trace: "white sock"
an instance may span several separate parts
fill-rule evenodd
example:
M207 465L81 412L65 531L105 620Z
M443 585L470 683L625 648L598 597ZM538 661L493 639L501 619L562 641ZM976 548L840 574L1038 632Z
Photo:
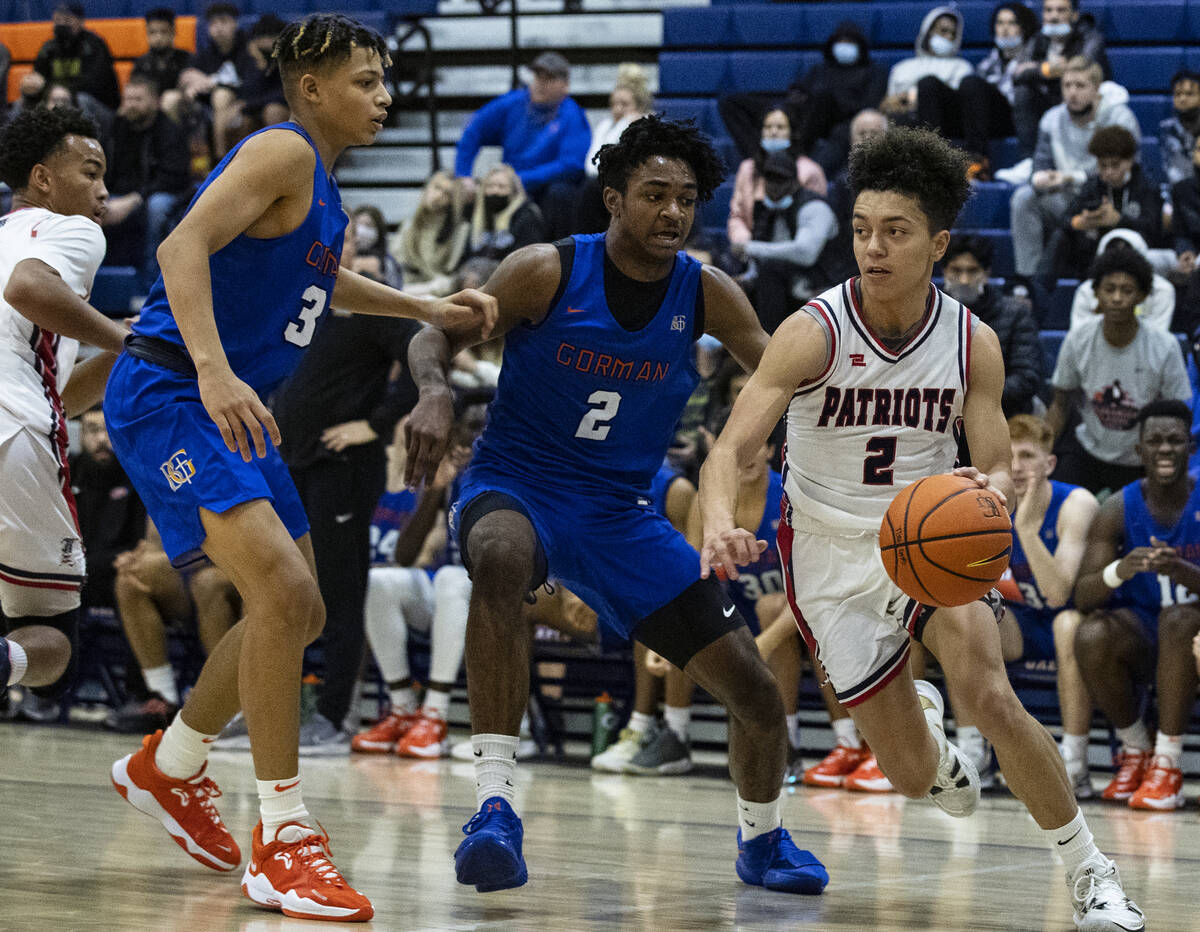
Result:
M1096 848L1092 834L1087 825L1082 811L1077 809L1075 817L1060 828L1043 830L1043 834L1051 848L1059 855L1067 869L1068 876L1072 877L1083 862L1094 857L1104 857Z
M191 728L184 722L181 715L176 715L164 734L155 754L155 764L162 773L175 779L186 780L197 774L206 762L212 741L218 738L216 734L206 735Z
M450 701L450 693L430 688L426 691L422 708L422 713L428 717L441 719L443 721L447 720Z
M1115 733L1123 749L1145 752L1151 750L1151 742L1144 720L1138 719L1131 725L1124 728L1116 728Z
M1090 736L1086 734L1078 735L1064 733L1061 740L1062 756L1066 762L1080 762L1086 765L1087 759L1087 752Z
M407 686L388 690L393 713L400 714L410 714L418 708L418 702L416 694L411 686Z
M517 747L520 739L516 736L493 734L478 734L471 737L472 748L475 755L474 765L476 781L477 805L481 808L486 799L499 796L513 806L515 789L513 779L515 775Z
M27 671L28 661L26 653L21 645L10 639L5 639L8 646L9 661L11 666L7 686L19 684Z
M862 745L852 718L832 719L831 726L835 736L837 745L849 748L859 749Z
M688 730L690 722L691 712L691 706L679 707L674 707L667 705L664 708L664 717L666 724L684 744L688 744Z
M275 840L278 829L287 822L299 822L306 826L311 818L303 802L299 776L288 779L278 780L256 780L260 804L260 810L263 827L262 836L265 844ZM312 833L312 828L291 838L291 833L282 840L291 841L306 834Z
M790 748L794 749L799 748L800 744L800 735L799 712L784 716L786 719Z
M1157 736L1154 751L1155 756L1161 756L1169 758L1173 768L1180 768L1183 746L1183 736L1169 736L1160 732Z
M173 669L169 663L157 667L145 669L142 675L148 688L173 705L179 705L179 695Z
M631 715L627 727L637 735L645 735L654 719L654 715L634 711Z
M958 742L965 743L969 741L980 742L984 740L978 728L974 726L966 725L966 726L956 726L956 738Z
M756 803L743 800L739 794L737 799L738 818L743 843L781 827L781 808L779 798L767 803Z

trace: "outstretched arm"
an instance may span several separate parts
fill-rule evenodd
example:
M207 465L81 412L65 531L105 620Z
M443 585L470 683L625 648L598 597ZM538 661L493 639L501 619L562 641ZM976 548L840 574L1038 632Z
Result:
M3 299L26 318L42 329L92 345L113 353L120 353L127 330L120 323L105 316L77 295L54 268L37 258L28 258L17 263L4 290Z

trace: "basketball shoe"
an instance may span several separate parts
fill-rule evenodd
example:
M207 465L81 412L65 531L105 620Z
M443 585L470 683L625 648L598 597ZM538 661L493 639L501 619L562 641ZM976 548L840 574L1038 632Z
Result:
M642 775L678 775L689 771L693 768L689 746L668 726L662 722L654 722L650 727L637 751L624 768L624 772Z
M367 921L373 917L373 908L368 899L349 885L332 863L328 833L317 834L297 821L280 826L271 842L264 844L261 820L254 829L252 855L242 880L243 894L259 905L276 909L293 918L345 921Z
M618 740L601 753L591 758L590 765L592 769L610 773L622 773L639 750L642 740L646 733L636 732L629 728L621 729Z
M503 797L495 796L486 800L478 812L461 828L466 837L457 848L455 854L456 877L459 883L475 886L477 892L483 893L518 887L526 883L528 878L527 867L522 853L523 827L521 820Z
M800 749L791 745L789 740L787 755L787 763L784 778L784 785L794 786L802 782L805 769Z
M444 719L419 712L414 723L396 745L395 752L398 756L420 758L424 759L439 758L446 755L449 748L448 727Z
M1117 766L1117 770L1109 784L1101 793L1101 798L1106 800L1128 801L1140 786L1150 765L1152 755L1150 751L1128 750L1123 748L1117 755L1114 762Z
M1116 864L1101 854L1086 861L1073 873L1067 875L1067 883L1070 890L1074 911L1074 924L1083 932L1139 932L1145 928L1144 913L1124 894Z
M1077 800L1088 800L1094 798L1095 790L1092 784L1086 759L1082 760L1068 759L1064 757L1064 764L1068 777L1072 784L1074 795Z
M937 743L940 757L934 783L928 795L933 802L950 815L959 818L971 815L977 807L981 795L979 774L972 762L947 739L943 726L944 703L940 693L931 683L916 679L915 684L920 702L929 728Z
M976 733L968 738L961 734L956 735L956 745L959 751L972 762L980 776L980 783L981 789L991 789L997 786L997 768L991 744L980 734Z
M351 741L351 749L356 752L369 753L389 753L395 751L399 742L418 720L420 716L416 713L401 713L393 711L378 721L368 729L354 736Z
M833 787L842 786L848 776L858 770L861 765L869 759L874 763L874 758L865 744L857 749L837 744L820 763L804 771L802 781L806 785L812 786ZM888 790L892 789L889 781Z
M843 785L847 790L858 792L885 793L892 792L894 788L891 782L883 773L879 766L875 755L868 752L867 756L858 767L844 778Z
M160 822L178 845L197 861L215 870L232 871L241 863L239 847L223 823L212 801L222 793L212 778L203 777L207 764L194 776L185 780L169 777L158 769L153 759L164 732L157 731L144 737L141 749L114 762L110 776L117 792L136 808Z
M819 894L828 882L828 874L821 862L810 852L796 847L786 829L781 827L743 843L740 828L738 832L738 857L734 867L742 882L776 891L806 894Z
M1168 757L1161 755L1154 757L1139 787L1129 799L1130 808L1154 810L1171 810L1185 806L1185 800L1182 790L1182 770Z

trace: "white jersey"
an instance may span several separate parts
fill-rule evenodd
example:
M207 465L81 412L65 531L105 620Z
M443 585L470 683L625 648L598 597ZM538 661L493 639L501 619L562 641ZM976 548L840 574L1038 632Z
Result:
M56 445L60 436L65 443L65 431L59 394L68 380L78 352L78 342L41 329L5 302L2 296L16 265L26 259L38 259L53 268L76 294L86 300L90 294L95 274L105 254L105 238L98 224L86 217L61 215L42 208L25 208L0 217L0 439L11 436L19 429L28 428Z
M930 285L925 316L917 331L899 349L890 349L869 327L858 304L854 278L814 298L805 307L826 333L829 356L821 376L797 389L788 407L784 483L794 518L808 517L827 527L850 534L877 530L892 499L902 489L923 476L951 471L956 463L964 399L969 377L971 336L978 321L967 308Z

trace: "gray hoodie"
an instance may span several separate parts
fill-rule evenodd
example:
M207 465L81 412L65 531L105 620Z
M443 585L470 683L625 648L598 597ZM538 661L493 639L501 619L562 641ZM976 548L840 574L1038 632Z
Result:
M1086 175L1096 170L1096 158L1086 151L1095 129L1116 124L1127 129L1140 141L1142 135L1139 123L1127 104L1128 92L1120 85L1106 81L1100 87L1100 98L1091 121L1083 126L1076 125L1071 119L1064 102L1048 109L1040 120L1038 138L1033 157L1033 171L1056 170L1073 175L1075 186L1082 183Z
M963 22L961 14L952 6L938 6L929 11L922 21L915 44L916 57L900 61L893 66L889 74L887 95L903 93L915 88L920 79L929 76L936 77L956 91L962 79L974 70L969 62L958 55L962 40ZM946 56L936 56L927 49L927 40L933 23L942 15L951 15L957 21L957 32L953 54Z

